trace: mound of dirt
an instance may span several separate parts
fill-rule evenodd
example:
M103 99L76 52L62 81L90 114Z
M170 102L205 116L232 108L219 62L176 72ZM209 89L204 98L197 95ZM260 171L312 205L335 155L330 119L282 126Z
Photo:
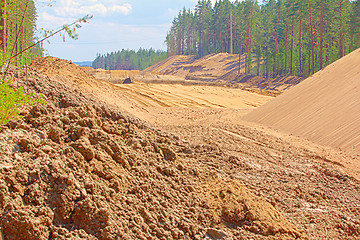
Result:
M148 68L141 72L143 75L156 74L161 74L169 76L176 76L188 80L227 84L233 87L246 87L250 90L255 90L267 93L273 95L278 95L287 89L301 82L305 78L290 76L291 77L266 78L255 76L248 76L244 74L245 68L245 60L246 56L242 55L239 60L239 55L235 54L221 53L211 54L198 59L193 56L185 56L181 55L177 56L173 56Z
M207 183L200 187L199 194L208 205L215 222L219 224L223 224L230 228L235 228L244 225L249 227L248 230L265 235L273 235L279 233L289 233L290 235L296 233L298 230L287 224L287 220L269 203L251 193L246 187L241 185L234 180L224 181L217 180L217 181Z
M85 72L85 70L77 65L69 61L64 61L64 60L52 57L45 57L33 62L31 66L37 69L40 74L45 74L49 76L61 76L65 79L70 79L76 84L88 84L88 80L94 80L95 78ZM76 71L72 70L76 69Z
M66 61L57 59L43 59L33 65L43 72L57 77L50 78L30 69L27 73L25 70L13 69L11 74L15 77L15 84L23 86L27 92L32 91L45 94L48 105L37 105L22 112L23 119L10 122L1 129L0 136L0 228L2 239L200 239L208 237L217 239L220 234L223 238L266 239L300 238L302 234L273 207L260 197L256 197L246 188L202 164L198 165L198 159L220 160L224 161L230 157L211 145L192 145L176 137L152 128L141 121L131 117L89 95L92 84L101 84L77 66ZM220 213L216 208L219 203L225 206ZM226 189L225 193L220 192L219 188ZM84 86L88 87L86 92L82 90ZM216 187L211 189L214 182Z
M173 56L149 68L142 71L142 74L148 73L170 75L181 77L188 80L199 80L212 82L218 80L224 75L233 70L237 70L239 67L239 59L238 55L231 55L227 53L220 53L218 54L213 54L197 59L193 56Z
M175 55L177 56L172 56L152 66L151 66L143 71L142 70L142 74L150 73L155 74L162 74L167 71L171 69L173 67L178 66L180 67L185 64L189 64L193 62L195 60L195 56L183 55Z
M316 142L321 144L343 149L350 152L360 154L360 96L359 92L360 84L360 73L359 69L360 63L360 48L318 72L290 90L247 115L244 119L255 122L274 127L278 129L308 138Z

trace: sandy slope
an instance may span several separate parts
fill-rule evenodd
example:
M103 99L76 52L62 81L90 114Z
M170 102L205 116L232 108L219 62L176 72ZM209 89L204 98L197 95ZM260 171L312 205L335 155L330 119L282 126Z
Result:
M172 56L144 70L143 73L162 73L170 69L175 66L181 66L185 64L188 64L194 61L195 59L195 57L193 56L179 55L175 56Z
M247 87L251 89L264 90L272 92L275 95L297 84L303 80L303 78L295 77L280 77L272 79L272 78L267 79L257 76L247 76L244 74L245 70L245 55L242 55L240 59L238 54L220 53L210 54L198 59L193 56L186 56L180 55L176 56L172 56L142 71L142 75L160 74L182 78L189 80L208 82L226 83L232 86L239 87ZM240 67L239 64L239 59L240 61Z
M316 142L360 154L360 64L360 49L358 49L329 66L325 69L308 78L300 84L286 92L282 95L246 116L245 120L252 121L274 127L294 134L303 136Z

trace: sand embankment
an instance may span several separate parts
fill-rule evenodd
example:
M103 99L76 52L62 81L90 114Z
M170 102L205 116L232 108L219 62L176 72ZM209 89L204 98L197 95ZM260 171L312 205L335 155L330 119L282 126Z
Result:
M248 114L243 119L274 127L281 130L305 137L313 141L321 144L343 149L360 155L360 48L325 68L270 102Z

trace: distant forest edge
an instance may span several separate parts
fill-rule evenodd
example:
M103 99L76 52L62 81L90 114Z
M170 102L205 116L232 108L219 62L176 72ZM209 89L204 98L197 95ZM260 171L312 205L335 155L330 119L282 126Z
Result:
M200 57L213 53L225 52L246 55L245 68L245 73L249 75L258 75L270 77L293 75L306 77L330 64L353 50L360 47L360 0L353 1L345 0L265 0L261 6L256 0L237 1L233 4L228 0L217 1L213 7L210 0L199 0L194 10L183 9L174 20L166 39L168 55L196 55Z
M166 59L167 55L166 51L160 50L149 49L149 50L140 48L138 51L133 50L129 50L122 49L124 50L101 55L99 53L94 61L93 60L92 67L96 69L101 68L107 70L143 70L150 66L154 65L156 63Z

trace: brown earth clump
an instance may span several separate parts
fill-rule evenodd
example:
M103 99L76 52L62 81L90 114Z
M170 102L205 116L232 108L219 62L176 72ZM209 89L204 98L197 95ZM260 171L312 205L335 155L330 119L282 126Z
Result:
M55 75L62 71L63 78L52 79L31 69L27 72L17 69L12 69L11 74L15 79L15 84L24 86L25 90L45 94L48 105L37 105L22 112L22 119L10 122L3 127L0 133L0 232L3 239L189 239L216 238L271 239L298 238L304 235L292 224L283 218L281 213L264 200L251 194L249 190L206 166L197 164L197 159L225 160L229 157L220 150L209 145L202 145L193 146L177 137L152 128L140 120L132 118L112 107L81 91L80 85L91 87L91 81L96 81L79 70L75 72L71 71L72 65L66 61L55 59L44 59L34 65L38 68L43 68L43 72L51 71ZM206 197L210 192L215 199L216 189L209 190L209 184L215 182L220 187L229 188L224 199L226 208L219 219L213 204ZM240 209L247 210L246 217Z
M298 230L286 222L288 222L272 205L261 198L252 194L246 187L241 185L236 181L232 180L224 181L216 180L218 181L209 182L201 186L199 190L199 193L203 200L207 202L210 211L216 223L225 225L230 228L235 228L239 226L248 226L250 231L264 235L274 235L284 233L291 235L294 237L299 236Z

